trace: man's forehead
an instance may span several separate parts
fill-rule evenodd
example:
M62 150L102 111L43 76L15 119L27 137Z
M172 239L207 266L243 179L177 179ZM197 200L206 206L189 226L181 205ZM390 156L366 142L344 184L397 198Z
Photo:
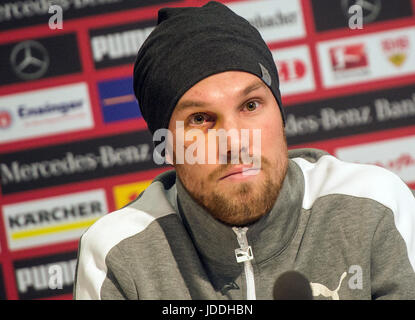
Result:
M175 112L179 112L187 108L192 107L205 107L209 106L209 102L200 97L200 96L195 89L196 89L197 84L188 91L181 97L175 108ZM261 88L267 88L264 82L257 77L255 76L251 79L242 84L238 84L238 86L233 88L232 93L242 98L254 91ZM226 90L226 88L221 88L221 90ZM230 85L236 85L231 83L230 83Z

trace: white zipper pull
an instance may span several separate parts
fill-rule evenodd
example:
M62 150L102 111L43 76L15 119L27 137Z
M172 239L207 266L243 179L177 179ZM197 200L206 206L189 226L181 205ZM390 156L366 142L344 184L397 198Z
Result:
M255 286L254 277L253 267L251 261L253 258L253 254L251 246L249 246L247 238L246 233L248 229L247 227L241 228L234 227L232 228L235 233L237 237L238 244L240 245L240 248L235 249L235 255L238 263L244 262L244 268L247 287L247 300L256 300Z
M253 259L253 256L251 246L248 245L248 243L246 235L248 228L238 228L234 227L233 229L237 236L237 240L240 246L240 248L235 249L235 251L236 259L238 263L248 261Z

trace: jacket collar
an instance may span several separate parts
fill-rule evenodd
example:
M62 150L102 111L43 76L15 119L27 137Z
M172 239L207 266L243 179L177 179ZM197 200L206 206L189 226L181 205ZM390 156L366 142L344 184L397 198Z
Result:
M255 263L261 263L272 257L280 254L287 248L295 233L301 211L304 192L304 179L301 170L294 161L289 160L287 173L278 197L271 211L248 227L247 235L248 243L252 248ZM235 249L239 247L236 236L231 226L226 225L212 217L205 208L197 204L183 186L180 180L176 176L177 200L180 214L187 229L199 253L206 263L224 275L232 275L243 266L236 262Z

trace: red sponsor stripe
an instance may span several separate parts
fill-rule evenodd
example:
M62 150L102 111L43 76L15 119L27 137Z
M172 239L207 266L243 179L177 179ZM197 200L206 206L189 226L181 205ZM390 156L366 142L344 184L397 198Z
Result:
M135 96L131 94L127 94L129 95L126 95L110 98L103 99L103 102L104 106L112 106L116 104L118 104L135 101Z
M63 294L61 295L57 294L56 296L52 296L44 298L34 299L37 300L73 300L73 294ZM59 292L57 288L57 293Z

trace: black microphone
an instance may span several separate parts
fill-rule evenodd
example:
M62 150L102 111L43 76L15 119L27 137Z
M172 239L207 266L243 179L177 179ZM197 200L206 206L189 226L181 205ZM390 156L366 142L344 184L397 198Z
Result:
M300 273L296 271L288 271L279 276L274 285L273 294L274 300L313 300L312 290L308 281L305 276Z

